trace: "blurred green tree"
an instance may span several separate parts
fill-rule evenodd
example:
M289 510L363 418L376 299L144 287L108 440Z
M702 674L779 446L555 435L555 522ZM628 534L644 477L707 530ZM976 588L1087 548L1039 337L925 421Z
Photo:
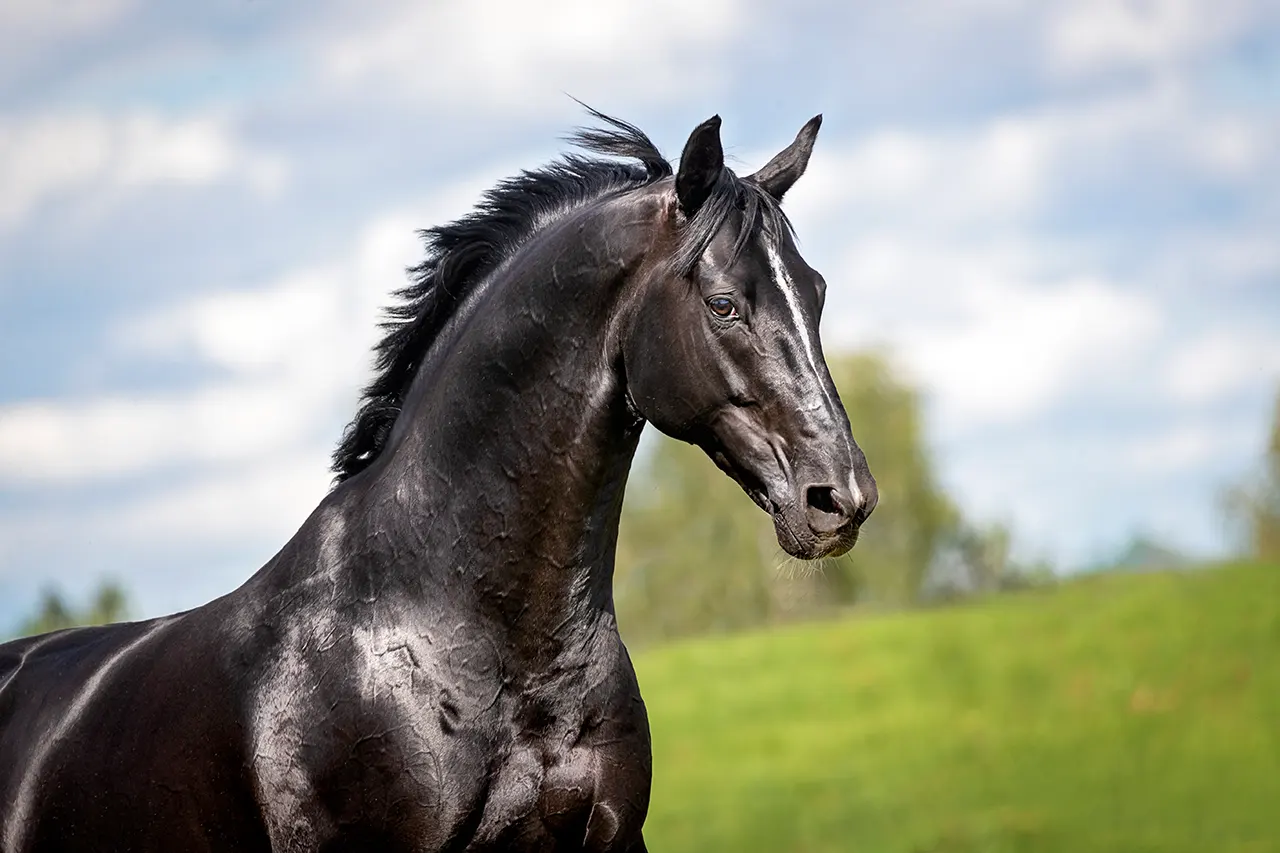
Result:
M1269 561L1280 561L1280 392L1276 399L1270 432L1260 471L1256 475L1228 491L1226 499L1226 508L1229 519L1238 527L1244 541L1245 549L1254 557Z
M770 590L773 570L780 559L770 520L696 448L661 436L637 482L629 489L620 539L616 589L620 622L628 626L630 636L653 638L745 627L765 621L771 613Z
M88 606L81 609L71 608L58 590L51 588L44 590L38 610L20 626L18 636L26 636L40 634L72 627L104 624L125 620L128 616L127 598L122 588L115 582L105 581L100 584Z
M962 520L948 530L939 546L919 595L923 602L943 602L980 594L1048 586L1057 582L1057 575L1047 560L1027 561L1015 559L1012 553L1012 535L1008 526L998 523L979 524Z

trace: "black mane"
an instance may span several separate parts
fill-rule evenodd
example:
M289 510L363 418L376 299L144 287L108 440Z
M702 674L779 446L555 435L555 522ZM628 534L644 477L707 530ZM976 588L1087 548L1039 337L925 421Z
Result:
M647 136L634 125L587 108L605 127L578 129L569 139L589 152L638 162L568 155L548 166L502 181L484 195L475 210L453 223L420 231L427 247L427 259L408 270L413 283L394 292L399 302L386 309L385 335L375 347L375 377L363 391L361 403L332 457L335 482L341 483L369 466L386 444L424 353L467 295L536 232L569 211L611 193L644 187L673 174L673 168ZM674 262L677 271L688 275L734 208L744 213L734 252L741 251L752 234L762 227L775 234L791 228L776 201L752 181L742 179L725 167L710 196L686 226Z

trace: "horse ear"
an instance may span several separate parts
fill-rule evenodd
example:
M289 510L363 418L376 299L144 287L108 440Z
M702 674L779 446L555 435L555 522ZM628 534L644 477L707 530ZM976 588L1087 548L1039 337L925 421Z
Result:
M692 217L707 199L724 168L724 155L719 133L721 118L717 114L695 128L684 146L675 183L677 197L681 209L687 217Z
M777 155L758 171L750 177L779 202L785 194L805 172L822 120L820 113L807 122L799 132L794 142Z

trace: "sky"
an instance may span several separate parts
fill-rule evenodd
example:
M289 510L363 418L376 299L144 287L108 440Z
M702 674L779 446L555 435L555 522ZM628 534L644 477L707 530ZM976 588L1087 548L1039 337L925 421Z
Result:
M932 450L945 487L969 517L1011 525L1019 551L1071 570L1107 557L1139 533L1207 558L1233 547L1219 507L1222 489L1257 469L1280 376L1280 5L1272 0L846 2L487 0L459 3L226 0L187 4L113 0L0 4L0 627L15 623L51 584L78 598L105 576L123 582L140 617L191 607L239 586L287 540L329 487L328 457L367 377L380 308L421 253L415 230L458 217L496 180L565 152L564 136L587 118L569 95L639 124L674 159L694 125L717 113L732 166L754 171L817 112L826 118L808 173L786 199L805 257L830 283L822 334L826 349L878 347L923 391Z

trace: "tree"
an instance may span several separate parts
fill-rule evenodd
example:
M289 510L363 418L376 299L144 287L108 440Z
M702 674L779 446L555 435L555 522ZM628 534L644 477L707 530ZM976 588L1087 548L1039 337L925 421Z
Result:
M1262 468L1256 475L1228 492L1226 502L1227 515L1240 529L1247 551L1256 558L1271 561L1280 561L1280 393L1277 393L1269 439L1265 448Z
M114 582L104 581L99 586L89 605L82 609L74 609L68 605L59 591L50 587L43 592L39 608L35 614L24 622L19 630L19 636L29 636L72 627L105 624L124 620L128 614L127 600L122 588Z
M920 592L920 599L926 602L944 602L988 593L1049 586L1056 582L1057 577L1048 561L1023 562L1014 558L1012 552L1012 534L1007 526L999 523L977 524L961 519L943 537Z
M616 590L621 623L627 627L629 637L659 638L700 632L740 628L766 621L771 613L770 586L774 568L780 559L770 520L696 448L660 436L645 469L629 489L620 539Z

